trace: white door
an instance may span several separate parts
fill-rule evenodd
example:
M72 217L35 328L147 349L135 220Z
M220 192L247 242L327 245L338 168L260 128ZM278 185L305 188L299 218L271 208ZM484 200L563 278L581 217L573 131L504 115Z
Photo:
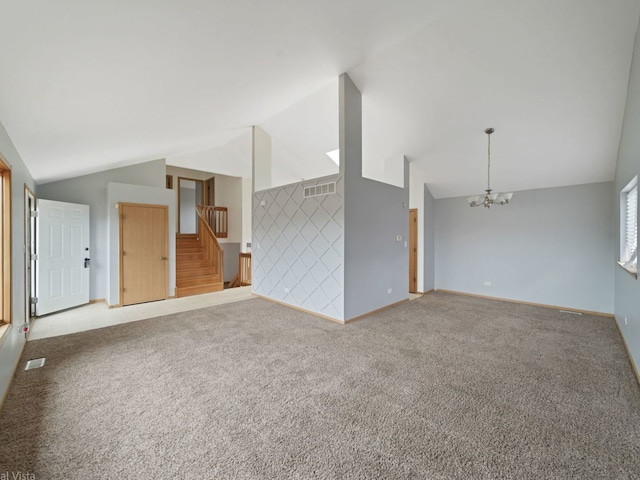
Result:
M88 303L89 299L90 258L89 243L89 206L77 204L37 199L38 211L36 231L37 235L37 250L36 273L37 292L36 315L39 316Z

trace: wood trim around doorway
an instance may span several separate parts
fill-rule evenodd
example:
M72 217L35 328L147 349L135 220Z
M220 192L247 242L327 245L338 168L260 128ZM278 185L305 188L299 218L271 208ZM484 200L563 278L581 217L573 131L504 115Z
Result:
M418 278L418 209L409 209L409 293L417 293L418 289L417 276Z

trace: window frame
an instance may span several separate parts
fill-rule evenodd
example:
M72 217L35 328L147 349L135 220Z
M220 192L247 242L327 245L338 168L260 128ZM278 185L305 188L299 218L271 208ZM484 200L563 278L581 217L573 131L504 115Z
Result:
M12 322L12 284L11 273L12 249L11 244L12 236L11 213L11 167L1 154L0 157L0 197L2 200L0 211L0 275L2 278L2 286L0 290L0 344L9 330L9 326Z
M620 191L620 235L619 258L618 265L637 279L638 218L638 177L637 175ZM628 205L630 196L632 197L634 203L633 208L629 209ZM634 234L629 231L635 230L635 238L630 239L629 236Z

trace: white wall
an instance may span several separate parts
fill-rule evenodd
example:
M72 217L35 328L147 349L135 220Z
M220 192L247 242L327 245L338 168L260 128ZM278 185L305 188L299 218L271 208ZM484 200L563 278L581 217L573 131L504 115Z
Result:
M620 230L618 222L620 210L620 199L619 194L622 188L636 175L640 176L640 29L636 37L624 119L615 179L611 199L614 205L614 224L615 247L612 262L619 259ZM615 316L629 349L636 367L640 370L640 280L634 278L620 267L615 264Z
M243 227L243 211L242 204L243 200L242 189L242 183L243 179L239 177L233 177L222 175L215 175L216 193L216 205L227 207L228 211L228 237L219 239L221 243L239 243L242 241Z
M119 238L119 210L114 207L119 203L133 203L159 205L164 205L168 206L169 220L168 242L169 256L169 278L168 293L170 297L175 295L176 277L176 262L175 251L176 237L175 220L177 216L177 210L173 193L165 188L160 188L109 182L107 186L107 193L106 208L108 213L109 265L109 290L107 300L110 306L120 304L119 295L120 291Z
M436 288L529 302L607 313L613 313L614 240L611 233L613 228L612 182L516 192L510 204L487 209L483 207L471 208L465 198L460 197L436 200L435 250L436 262L435 278ZM491 282L491 286L484 286L484 281Z
M0 152L11 167L12 209L11 217L12 223L12 293L11 297L12 305L12 323L8 328L6 335L0 344L0 402L4 399L25 343L25 335L18 332L18 327L26 321L25 306L25 276L24 253L25 244L24 197L24 188L26 184L32 191L36 190L33 180L2 124L0 122Z
M165 188L165 163L164 159L157 160L60 181L39 185L36 191L38 198L90 205L91 257L91 274L90 299L107 299L109 295L109 250L110 246L108 228L109 222L107 206L107 186L109 182L113 182L161 188Z

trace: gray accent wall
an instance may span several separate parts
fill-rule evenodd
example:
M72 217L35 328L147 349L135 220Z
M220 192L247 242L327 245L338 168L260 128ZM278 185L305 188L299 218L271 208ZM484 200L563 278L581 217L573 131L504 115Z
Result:
M239 254L241 251L241 244L234 242L228 242L224 243L220 243L224 253L224 262L223 266L224 274L224 282L228 282L232 280L234 276L238 273L238 268Z
M611 259L611 263L619 259L620 231L618 220L620 213L620 192L637 174L640 178L640 30L636 36L622 132L613 190L611 198L614 205L614 218L615 252ZM633 277L619 266L615 264L615 293L614 310L615 316L637 369L640 369L640 280Z
M422 266L424 274L423 292L428 292L435 289L435 264L436 260L435 255L435 201L428 187L424 184L424 200L422 212L423 212L424 232L424 242L423 244L424 254L423 258L424 262Z
M436 223L435 228L435 280L436 288L522 301L607 313L613 313L614 239L612 234L614 213L611 201L613 186L611 182L516 192L510 204L487 209L483 207L471 208L464 197L435 200ZM491 282L491 286L485 286L483 282Z
M4 399L25 343L25 335L18 331L20 325L26 321L25 301L25 267L23 251L25 244L25 213L24 190L26 184L32 191L36 190L32 177L14 146L3 125L0 122L0 153L11 168L11 198L12 248L13 254L11 272L12 270L12 290L11 294L12 308L12 322L0 344L0 403Z
M404 159L404 188L398 187L364 178L362 174L362 107L361 94L348 75L343 74L340 78L340 157L341 169L344 173L345 218L344 265L345 290L344 299L345 306L344 319L349 320L408 298L409 280L408 270L409 258L407 245L409 233L409 163Z
M257 294L297 307L340 320L344 320L344 235L343 180L341 176L333 176L261 191L254 193L252 229L253 291ZM337 181L336 193L303 199L304 187Z
M166 171L165 160L161 159L106 171L40 185L36 188L38 198L89 205L91 214L90 222L91 242L91 272L90 299L107 299L109 295L109 241L107 199L107 183L113 182L161 188L165 188Z

